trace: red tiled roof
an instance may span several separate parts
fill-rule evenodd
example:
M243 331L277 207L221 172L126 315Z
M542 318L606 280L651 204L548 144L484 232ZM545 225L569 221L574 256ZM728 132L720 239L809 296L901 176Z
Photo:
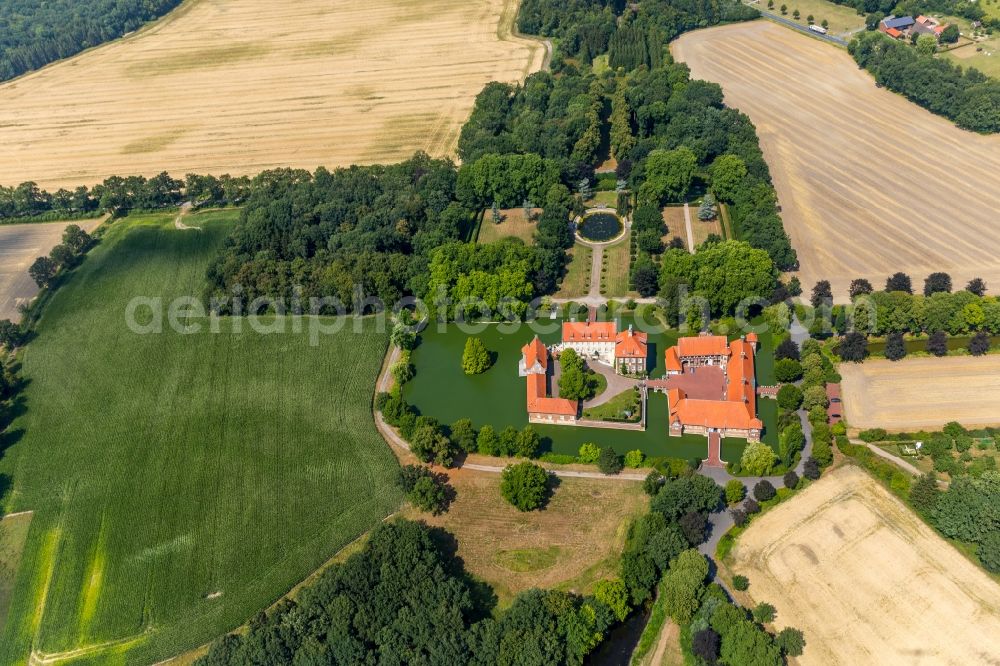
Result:
M690 399L679 389L668 390L668 397L670 413L669 418L671 424L678 422L684 425L695 425L712 428L743 429L762 429L762 422L756 416L756 387L754 365L754 349L751 343L741 340L735 340L727 345L726 353L729 357L726 374L727 383L725 400ZM682 338L677 341L680 349L686 340L713 340L696 347L699 351L693 355L718 355L715 351L705 352L701 349L717 349L719 339L726 341L724 336L700 336L696 338ZM668 368L671 362L671 354L669 349L667 355Z
M548 365L548 352L545 346L536 335L532 341L525 345L521 348L525 368L531 368L536 362L540 363L541 367L547 369Z
M681 358L700 356L724 356L729 354L727 337L723 336L703 336L683 337L678 340L678 353Z
M547 397L547 373L538 373L526 375L527 395L526 405L528 413L535 413L576 416L578 408L577 401L560 398ZM547 369L548 365L548 350L537 336L522 348L522 352L526 368L532 367L536 362L540 363L541 367Z
M527 375L527 412L532 413L538 413L576 416L578 404L570 399L546 397L547 384L546 375L540 374Z
M892 28L886 28L885 33L891 37L895 38L899 38L902 34L898 29Z
M617 332L617 325L613 322L564 322L562 326L562 342L590 342L611 341L615 339Z
M667 349L665 356L665 362L666 370L669 371L679 372L684 370L678 355L677 346L672 346Z
M635 357L646 358L647 354L647 335L645 332L633 331L630 327L628 330L618 333L616 338L615 357L620 358Z

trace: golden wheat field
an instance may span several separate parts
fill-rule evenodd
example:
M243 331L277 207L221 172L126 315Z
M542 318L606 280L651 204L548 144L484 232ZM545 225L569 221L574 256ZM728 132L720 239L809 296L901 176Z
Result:
M76 224L88 232L93 231L104 219L96 220L82 220L78 222L60 222L4 225L0 225L0 319L20 320L20 314L17 309L20 304L30 302L40 290L28 274L28 269L38 256L47 256L52 248L60 243L65 228L70 224Z
M360 4L339 0L191 0L147 29L0 86L0 183L11 184L31 179L48 188L95 183L110 175L174 173L250 174L282 165L305 168L396 161L422 149L435 156L451 155L476 95L487 81L519 81L543 64L545 45L511 35L518 0L374 0Z
M891 272L906 271L919 283L931 272L948 271L959 286L979 275L994 289L1000 289L1000 225L996 224L1000 200L1000 136L983 136L967 132L889 91L876 88L872 77L858 67L846 51L766 21L758 21L687 33L671 44L674 57L687 63L695 77L720 83L727 103L748 114L756 126L776 186L785 226L800 257L802 284L809 289L817 280L830 279L837 300L846 300L849 281L864 276L880 287Z
M861 429L879 427L891 430L912 432L917 430L939 428L951 420L970 427L1000 424L1000 356L989 355L980 357L967 356L906 358L896 362L879 359L866 361L862 364L843 363L837 368L842 377L844 415L852 427Z
M802 666L952 664L995 664L1000 650L1000 585L935 533L893 495L859 468L849 465L830 472L791 501L754 520L732 550L733 570L750 578L749 594L755 602L767 601L777 608L776 627L794 626L805 632L805 653L795 661Z

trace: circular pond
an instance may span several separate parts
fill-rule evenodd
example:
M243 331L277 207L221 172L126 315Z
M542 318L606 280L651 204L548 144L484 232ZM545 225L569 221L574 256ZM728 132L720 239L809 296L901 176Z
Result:
M623 223L615 213L602 211L585 214L580 223L577 230L582 239L594 242L606 242L618 237L624 229Z

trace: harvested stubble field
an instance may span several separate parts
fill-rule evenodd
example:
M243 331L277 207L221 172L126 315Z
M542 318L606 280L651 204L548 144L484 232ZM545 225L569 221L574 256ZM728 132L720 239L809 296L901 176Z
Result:
M794 626L804 631L807 645L798 664L835 665L990 664L1000 652L1000 585L945 541L869 475L851 464L830 472L795 498L755 520L739 538L731 556L733 569L750 578L749 592L755 602L766 601L777 607L777 626Z
M64 222L0 225L0 319L19 320L18 305L31 299L40 291L27 272L29 267L37 257L46 255L61 242L63 232L68 225L76 224L88 232L97 227L102 220L91 219L72 222Z
M499 475L459 469L448 471L449 481L456 491L456 498L445 515L430 517L408 507L403 515L445 528L455 536L459 555L468 571L494 588L501 606L507 606L518 592L534 587L568 589L587 594L596 581L616 575L629 523L647 510L647 499L639 483L617 480L561 478L545 510L521 513L503 499L499 490Z
M311 346L308 319L297 333L286 319L262 319L264 324L284 324L285 332L257 333L243 320L222 319L215 334L202 319L202 331L181 335L164 324L164 333L135 334L126 325L126 305L135 295L163 299L164 311L174 297L201 294L208 262L216 255L238 212L228 211L188 216L187 223L202 230L175 230L173 212L115 222L103 241L52 298L23 357L26 411L14 421L0 467L14 482L5 509L35 511L0 645L0 663L25 663L29 656L90 663L152 663L204 643L241 624L293 587L339 550L397 507L400 497L392 482L398 465L373 425L370 402L388 338L370 319L360 320L361 334L349 323L339 334L318 336L318 346Z
M919 429L938 429L951 420L967 426L1000 425L1000 354L980 357L967 356L907 358L896 362L880 359L867 361L862 364L842 363L838 369L841 375L845 418L852 427L861 429L880 427L889 430L912 432Z
M323 0L191 0L146 30L0 86L0 182L8 184L31 180L50 188L95 183L110 175L173 173L251 174L268 168L288 166L305 168L396 161L422 149L435 156L451 155L476 95L487 81L518 81L541 66L545 51L543 44L511 35L518 0L478 0L462 3L445 0L375 0L361 4Z
M671 44L673 55L690 66L693 76L721 83L727 103L747 113L756 125L781 203L783 220L801 262L800 280L809 286L822 279L831 280L837 300L846 300L850 280L864 276L880 286L893 271L906 271L918 282L931 272L948 271L958 285L977 275L1000 289L1000 227L993 222L1000 205L1000 136L980 136L960 129L888 90L876 88L871 76L859 68L845 51L764 20L690 32Z

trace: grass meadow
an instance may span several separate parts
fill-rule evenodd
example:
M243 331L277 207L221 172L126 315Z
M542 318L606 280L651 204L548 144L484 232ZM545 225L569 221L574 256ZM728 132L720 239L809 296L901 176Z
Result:
M360 321L363 335L346 330L309 345L308 327L263 335L224 319L217 333L135 335L125 325L126 303L135 295L169 298L202 293L205 270L231 227L236 212L195 215L187 221L201 231L173 229L173 213L130 218L115 223L97 248L48 304L34 339L22 355L26 408L12 425L13 440L2 454L0 472L13 478L4 509L35 511L0 641L1 663L22 663L33 657L73 663L152 663L211 640L250 619L400 504L392 481L397 463L374 426L369 405L388 338L368 320Z

